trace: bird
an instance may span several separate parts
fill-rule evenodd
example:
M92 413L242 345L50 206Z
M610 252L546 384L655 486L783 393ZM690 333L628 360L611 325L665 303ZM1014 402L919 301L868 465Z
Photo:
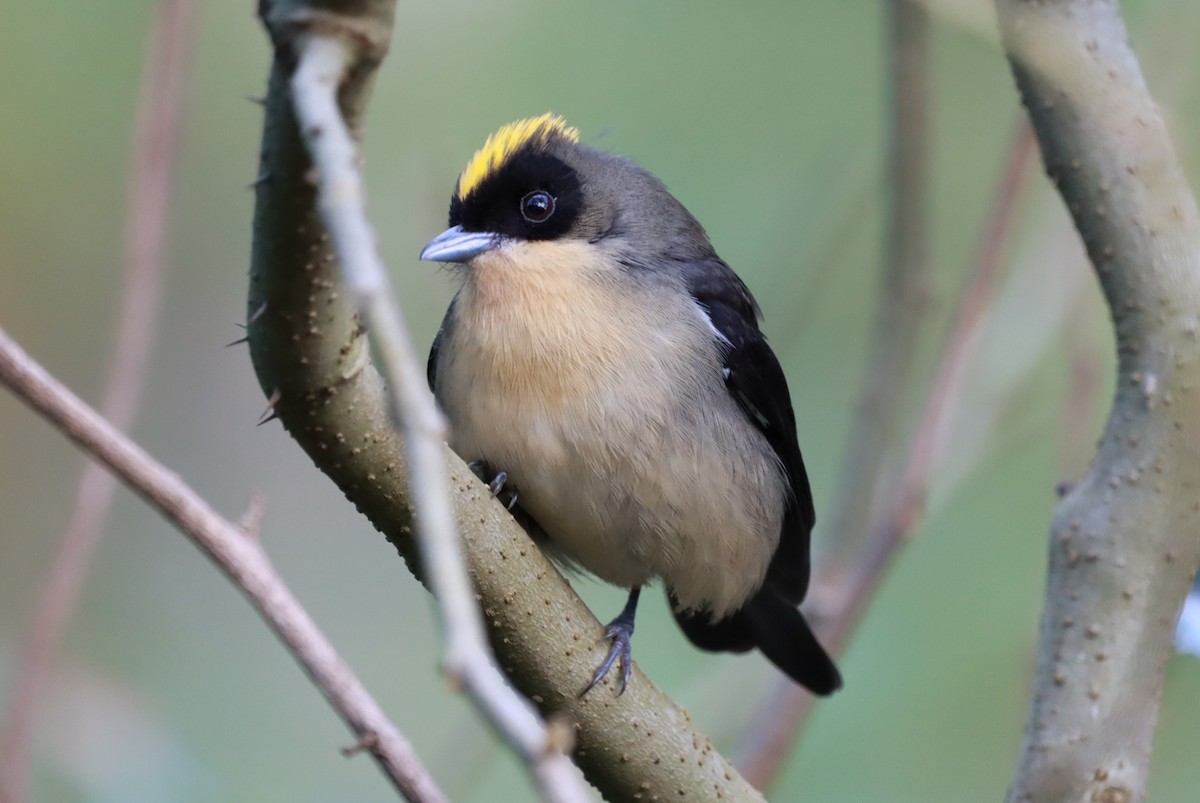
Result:
M562 565L583 570L630 592L623 610L605 628L609 651L580 695L588 693L620 661L619 694L629 683L636 609L642 587L661 581L675 619L688 639L702 651L742 653L756 648L787 676L821 697L842 687L840 673L799 609L809 585L813 502L784 371L759 327L760 309L743 280L717 255L703 227L656 177L629 158L593 148L560 116L549 113L507 124L488 137L457 179L449 207L449 228L425 245L419 259L447 264L460 283L431 346L427 373L431 388L449 423L449 445L529 519L545 553Z

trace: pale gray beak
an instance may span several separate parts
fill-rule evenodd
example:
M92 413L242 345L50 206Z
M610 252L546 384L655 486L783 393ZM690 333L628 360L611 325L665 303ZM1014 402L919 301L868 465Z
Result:
M500 237L496 234L484 232L464 232L461 226L454 226L439 234L422 249L419 258L425 261L464 263L481 254L500 246Z

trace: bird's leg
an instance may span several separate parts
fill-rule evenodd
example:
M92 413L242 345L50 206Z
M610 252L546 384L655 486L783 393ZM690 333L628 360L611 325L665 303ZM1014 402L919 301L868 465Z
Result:
M486 483L493 496L499 499L511 513L518 500L518 491L514 488L505 488L508 480L508 474L504 471L495 472L494 476L488 462L481 460L469 462L467 467L482 481Z
M604 679L615 662L619 659L621 664L621 684L618 694L623 693L628 684L632 671L631 640L634 629L635 614L640 592L640 586L632 589L621 613L607 625L604 635L605 639L611 640L611 646L604 660L597 669L591 680L578 696L582 698L598 683Z

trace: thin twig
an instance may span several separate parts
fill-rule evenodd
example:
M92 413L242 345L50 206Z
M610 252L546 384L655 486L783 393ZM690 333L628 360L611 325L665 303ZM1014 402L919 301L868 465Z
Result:
M128 431L140 406L161 299L169 215L185 106L184 98L200 3L196 0L164 0L156 6L142 74L134 136L126 230L122 302L109 377L100 409L117 430ZM29 760L36 712L52 665L104 527L116 483L103 468L91 461L85 463L72 512L17 661L7 712L0 734L0 803L20 803L28 799Z
M881 259L882 277L871 348L856 405L850 439L837 484L828 528L832 560L854 553L866 538L887 452L894 442L904 405L896 403L900 390L909 386L912 367L934 280L928 253L928 171L929 27L928 10L917 0L886 0L889 13L889 78L890 84L887 168L888 217L886 237Z
M269 625L397 788L408 800L421 803L443 803L446 799L407 741L394 726L285 585L258 541L237 525L224 519L175 474L160 464L47 373L0 328L0 382L103 465L165 517L221 568ZM256 517L252 503L250 520Z
M842 653L894 557L921 521L931 476L944 445L965 373L978 342L979 329L998 283L1003 253L1024 186L1031 173L1034 139L1028 126L1020 120L1012 141L1008 161L983 231L974 270L959 305L901 473L891 485L889 503L875 516L868 539L848 567L830 566L813 581L819 598L814 624L823 641L835 656ZM744 741L743 773L756 788L767 789L781 770L812 709L814 698L789 683L781 683L772 690L749 726Z
M348 288L367 327L390 388L390 406L396 426L402 430L412 470L412 491L419 513L417 521L422 565L440 609L445 640L444 669L456 684L460 683L480 710L526 762L544 799L555 801L586 801L588 796L563 750L570 740L549 730L532 706L510 686L495 664L467 572L454 522L443 450L445 423L428 388L377 251L366 213L354 141L337 105L337 91L355 55L341 39L316 35L296 38L298 66L292 79L292 96L297 119L318 175L318 209L331 235Z
M889 87L887 145L887 228L881 260L882 277L869 353L828 521L829 546L825 562L844 567L868 537L872 512L876 508L887 454L895 439L903 405L896 402L900 391L908 386L921 327L933 284L932 267L928 259L928 195L929 15L924 6L914 0L885 0L889 21L887 37ZM780 680L764 695L744 737L739 765L752 785L766 791L781 770L811 702L794 685ZM819 577L813 591L822 591Z

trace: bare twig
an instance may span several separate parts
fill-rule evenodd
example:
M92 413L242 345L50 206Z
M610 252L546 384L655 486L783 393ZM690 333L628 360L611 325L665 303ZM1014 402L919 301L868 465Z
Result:
M891 89L888 112L888 224L881 261L882 277L871 348L855 410L850 438L836 488L828 529L832 559L836 561L858 549L867 535L886 455L893 443L904 406L897 401L900 390L909 386L910 374L934 279L928 256L928 177L929 19L924 5L916 0L884 0L889 12L888 73Z
M221 568L268 624L401 793L412 802L441 803L446 800L407 741L390 722L279 577L257 539L219 515L184 482L111 425L47 373L0 329L0 382L103 465L165 517Z
M978 337L978 330L997 285L1004 248L1033 155L1033 136L1023 121L1015 132L1006 169L986 220L972 277L959 304L957 315L944 345L938 367L900 475L889 490L889 501L874 517L868 539L848 566L829 566L814 579L818 601L813 622L824 643L835 655L843 652L893 558L921 521L930 480L955 411L955 404ZM815 699L790 684L780 684L771 691L749 727L744 743L743 773L757 788L768 788L781 769L810 712Z
M1030 167L1034 151L1034 139L1027 124L1021 119L1014 128L1005 168L986 219L975 261L974 272L961 300L918 425L901 478L888 510L871 528L875 534L887 532L889 519L896 539L902 539L917 526L922 515L929 483L938 455L942 452L954 414L956 401L977 340L978 330L997 288L1003 262L1004 248L1012 229L1022 192L1031 174ZM899 542L880 538L876 546L884 553L893 553ZM878 583L878 571L872 567L859 574L872 586Z
M291 83L296 116L318 174L318 209L332 237L346 284L367 327L391 391L389 397L393 421L402 432L411 467L412 491L419 514L417 521L422 565L440 610L445 643L443 667L456 685L461 685L480 710L526 762L544 799L554 801L586 801L587 796L578 774L563 751L571 746L568 734L552 734L533 707L510 686L497 667L486 639L481 616L465 567L451 507L446 463L442 456L446 425L426 384L375 245L375 239L367 219L361 181L356 167L357 149L338 106L337 93L342 80L355 61L353 50L338 38L315 35L296 39L298 65Z
M887 147L887 230L881 261L882 277L869 356L854 412L850 438L835 489L829 523L829 550L824 560L838 566L845 565L867 537L888 451L894 440L903 405L897 402L898 390L907 387L920 330L933 285L927 232L928 180L929 19L926 8L913 0L885 0L889 17L887 75L889 83ZM740 768L754 787L769 790L797 736L800 721L811 703L793 684L780 680L764 695L742 741Z
M170 205L176 169L176 157L184 115L184 97L200 2L196 0L164 0L156 6L142 75L133 147L126 231L122 302L109 377L101 408L106 419L121 432L129 430L140 404L160 301ZM85 462L76 497L75 504L19 656L0 741L0 803L19 803L28 799L29 756L37 708L64 631L71 616L94 551L100 539L115 488L113 477L95 462Z
M1010 801L1143 800L1166 662L1173 650L1174 626L1200 560L1200 356L1200 215L1160 113L1148 91L1115 0L998 0L996 5L1002 40L1019 90L1037 135L1047 172L1072 214L1112 313L1118 353L1118 378L1111 413L1090 470L1062 500L1051 525L1048 580L1029 719Z

